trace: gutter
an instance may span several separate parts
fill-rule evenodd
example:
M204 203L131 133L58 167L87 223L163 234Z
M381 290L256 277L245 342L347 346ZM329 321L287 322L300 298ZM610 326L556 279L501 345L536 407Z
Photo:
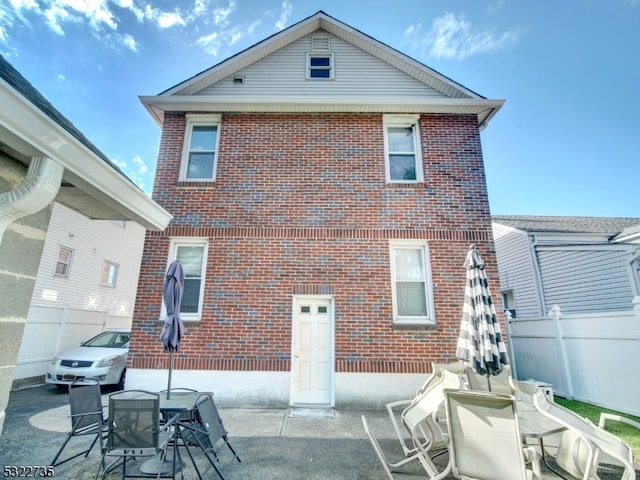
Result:
M11 191L0 194L0 244L7 227L16 220L38 212L53 202L60 188L64 170L62 166L48 157L32 157L25 180L17 187Z
M541 280L541 275L537 256L536 252L536 248L538 243L538 238L534 235L530 235L531 240L530 245L530 250L533 267L534 274L537 293L537 298L539 309L540 316L544 317L547 313L546 305L545 304L543 288Z

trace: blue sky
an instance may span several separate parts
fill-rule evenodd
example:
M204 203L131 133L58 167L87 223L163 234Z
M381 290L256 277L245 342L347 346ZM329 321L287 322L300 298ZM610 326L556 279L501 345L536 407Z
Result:
M492 214L567 215L640 217L640 64L637 50L640 43L640 0L568 0L564 1L470 0L325 1L305 0L0 0L0 53L93 142L146 191L151 194L160 130L138 99L138 95L155 95L320 10L416 59L485 97L507 100L504 106L481 135Z

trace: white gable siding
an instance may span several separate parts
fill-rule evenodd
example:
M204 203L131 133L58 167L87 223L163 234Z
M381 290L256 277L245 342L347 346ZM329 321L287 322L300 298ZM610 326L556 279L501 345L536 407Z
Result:
M317 31L290 44L242 70L200 91L197 95L204 95L214 97L236 97L241 96L270 98L311 95L317 97L380 98L381 102L386 98L445 97L441 93L341 39L322 31ZM316 79L310 80L306 79L307 54L311 52L311 37L330 36L330 51L333 55L334 67L334 80ZM234 84L233 77L244 77L244 84Z
M539 247L537 252L542 282L545 294L545 302L548 308L555 304L559 305L564 313L582 313L627 310L634 295L629 280L629 255L627 249L617 249L607 246L605 250L597 247Z
M513 290L515 305L517 312L517 317L529 317L541 315L541 308L539 304L533 262L530 250L529 237L525 232L493 223L493 230L500 281L500 291Z
M137 286L145 232L143 227L133 222L126 222L124 229L113 222L92 220L56 202L53 210L32 298L32 305L51 306L60 306L97 311L107 311L110 317L122 317L130 320L132 316ZM74 250L68 277L54 275L60 245ZM101 285L102 268L105 260L119 265L115 288L106 287Z

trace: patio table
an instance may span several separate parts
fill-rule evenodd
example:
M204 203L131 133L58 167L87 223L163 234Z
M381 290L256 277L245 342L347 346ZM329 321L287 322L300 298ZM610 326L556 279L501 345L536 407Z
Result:
M528 438L538 440L541 452L542 459L546 467L551 471L562 478L567 479L558 471L549 465L545 454L544 438L556 434L560 433L567 428L556 422L537 411L535 407L531 402L525 401L517 401L518 418L521 436L526 439Z

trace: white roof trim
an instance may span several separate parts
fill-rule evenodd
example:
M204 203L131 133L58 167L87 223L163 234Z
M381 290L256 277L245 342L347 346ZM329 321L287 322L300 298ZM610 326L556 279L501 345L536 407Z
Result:
M58 124L28 101L4 80L0 79L0 103L9 115L0 115L0 130L5 129L20 140L20 145L28 146L28 150L20 152L29 157L36 155L47 156L65 168L64 178L71 181L75 187L91 196L108 207L123 215L124 219L135 221L149 230L164 230L173 216L157 204L125 176L104 161Z
M294 97L236 97L185 96L181 95L163 96L144 96L138 97L161 127L165 111L261 112L284 113L338 112L347 113L428 113L477 115L479 126L484 127L500 108L504 104L504 100L491 100L479 98L406 98L400 99L356 98Z
M421 63L322 12L318 13L264 40L211 68L204 71L156 96L141 96L140 100L161 126L164 111L181 110L182 106L193 108L200 102L200 108L220 105L221 111L231 111L236 108L240 111L250 111L249 105L256 105L254 111L276 111L281 112L304 111L308 112L341 111L396 113L407 112L412 104L414 113L477 113L479 125L483 128L502 105L505 100L488 100ZM381 103L379 99L356 99L336 98L331 100L307 98L260 99L215 99L198 96L197 100L186 100L206 88L301 38L318 30L322 29L340 38L449 97L439 103L433 99L400 99L388 104ZM476 111L460 111L456 101L479 101ZM171 96L180 99L172 103ZM275 109L278 104L282 105L282 110Z

